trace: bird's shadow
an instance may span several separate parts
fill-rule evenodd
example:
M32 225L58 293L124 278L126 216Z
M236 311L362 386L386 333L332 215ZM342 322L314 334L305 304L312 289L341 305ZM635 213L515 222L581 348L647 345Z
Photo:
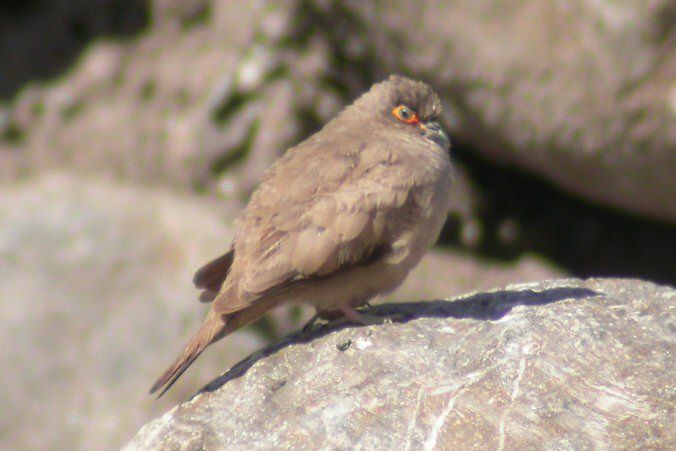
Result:
M403 323L420 318L443 318L472 319L488 321L499 320L509 313L513 307L521 305L528 306L541 306L569 299L581 299L603 294L586 288L559 287L540 291L529 290L513 291L508 290L477 294L454 301L438 300L426 302L393 303L374 306L367 309L365 313L372 317L389 318L394 322ZM201 393L215 391L228 382L245 374L249 368L259 360L293 344L306 343L335 331L350 327L365 327L351 323L341 322L321 325L307 332L299 331L286 336L276 343L254 353L202 388L195 396Z

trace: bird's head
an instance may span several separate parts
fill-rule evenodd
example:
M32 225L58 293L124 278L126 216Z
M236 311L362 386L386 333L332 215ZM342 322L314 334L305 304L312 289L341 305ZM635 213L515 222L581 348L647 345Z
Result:
M368 112L377 117L378 122L386 126L431 142L448 151L450 145L450 139L443 129L439 122L439 117L442 111L441 103L437 95L427 84L392 74L387 80L374 85L370 90L355 101L354 106Z

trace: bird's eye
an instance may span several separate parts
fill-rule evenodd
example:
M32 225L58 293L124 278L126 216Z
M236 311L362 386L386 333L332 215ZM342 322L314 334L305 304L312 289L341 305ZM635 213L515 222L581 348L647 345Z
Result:
M393 116L399 120L405 123L410 124L418 123L419 119L416 113L408 107L404 105L400 105L395 107L392 111Z

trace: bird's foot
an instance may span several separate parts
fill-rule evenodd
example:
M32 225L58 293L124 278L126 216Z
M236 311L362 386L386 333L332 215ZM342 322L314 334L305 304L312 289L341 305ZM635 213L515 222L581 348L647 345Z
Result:
M302 328L302 333L305 334L311 333L317 321L320 317L319 314L315 314L311 319L307 321L305 325Z
M391 323L391 319L387 318L383 318L378 316L370 315L360 312L350 305L343 305L339 306L340 311L344 314L344 318L350 322L363 325L379 325L387 323Z
M369 314L364 312L364 310L357 310L350 305L341 305L337 311L322 311L317 313L303 326L302 331L305 334L312 332L317 325L318 320L326 320L327 324L335 326L347 323L357 324L366 326L371 325L376 325L391 324L394 322L405 319L406 316L397 314L384 317ZM370 303L363 304L368 307L367 312L373 307Z

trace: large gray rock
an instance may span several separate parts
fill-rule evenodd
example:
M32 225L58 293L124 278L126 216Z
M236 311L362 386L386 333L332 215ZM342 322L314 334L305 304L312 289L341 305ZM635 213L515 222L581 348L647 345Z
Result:
M333 26L328 33L334 47L358 61L365 61L378 74L399 70L431 82L447 102L448 119L453 135L495 161L526 168L583 197L643 214L676 221L676 85L675 3L670 0L645 1L579 0L564 2L556 0L483 1L465 0L449 2L406 0L380 8L366 2L316 2L319 17L351 17L353 31Z
M178 352L205 315L190 281L195 268L229 245L233 233L228 224L237 209L232 205L178 195L167 190L136 188L114 182L62 175L30 180L2 189L0 204L0 352L0 449L117 449L139 427L193 392L210 376L264 345L265 341L250 330L235 335L227 348L204 356L182 386L158 402L146 393L151 383Z
M371 312L377 315L400 315L393 325L324 327L308 335L295 334L245 360L207 386L203 392L142 428L125 449L490 449L591 449L672 449L676 447L674 410L676 383L674 325L676 290L636 280L591 279L586 281L570 279L509 286L503 290L474 294L450 301L379 306Z

